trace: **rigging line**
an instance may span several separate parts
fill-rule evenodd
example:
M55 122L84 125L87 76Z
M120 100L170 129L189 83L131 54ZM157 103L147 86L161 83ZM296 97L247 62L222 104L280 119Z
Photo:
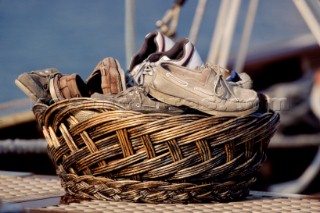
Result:
M156 24L157 29L162 33L167 36L171 38L174 38L176 34L176 29L178 24L181 8L184 4L186 0L175 0L175 2L173 6L169 9L166 12L162 19L157 21Z
M234 33L234 31L237 19L238 12L240 8L241 4L241 0L237 0L239 1L232 1L232 4L230 5L228 17L225 28L221 44L222 45L221 48L219 57L218 62L219 65L223 67L226 67L228 61L230 49Z
M36 154L47 154L47 144L45 140L43 139L7 139L5 140L1 140L0 147L0 154L16 153L17 154L29 154L27 153Z
M128 68L130 65L131 57L133 56L135 48L135 0L125 0L125 43L126 63L126 67Z
M190 42L194 44L195 45L197 38L199 30L201 24L205 9L207 2L207 0L198 0L198 3L194 17L192 25L190 30L189 37Z
M215 64L217 63L217 59L219 54L221 42L223 34L223 29L225 25L225 22L227 18L227 16L231 1L229 0L223 0L225 1L221 1L220 6L218 11L217 20L215 24L214 32L212 38L210 47L207 60L208 63Z
M238 54L236 60L235 67L234 69L239 73L241 73L243 69L244 63L247 55L249 44L250 39L252 30L254 23L255 18L257 9L258 8L259 0L250 0L250 2L248 8L247 14L244 27L242 36L241 40Z
M302 0L293 0L295 4L295 5L305 21L310 30L316 39L319 45L320 45L320 27L318 22L313 13L309 7L306 1Z
M24 111L11 114L8 115L0 116L0 129L6 128L10 127L15 126L18 124L26 123L35 121L35 116L31 110L26 110L28 111Z
M318 0L310 0L312 1L308 1L310 9L311 7L312 9L312 10L316 16L317 20L319 20L320 16L320 1Z
M33 104L32 100L29 98L22 98L24 99L20 99L7 102L1 103L0 104L0 110L4 110L20 107L32 106Z

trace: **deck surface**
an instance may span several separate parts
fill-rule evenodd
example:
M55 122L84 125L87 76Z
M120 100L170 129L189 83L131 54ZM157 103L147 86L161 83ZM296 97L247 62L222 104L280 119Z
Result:
M282 194L263 192L251 191L250 195L244 201L225 203L193 204L149 204L92 200L86 200L68 203L66 204L64 197L64 191L60 184L60 180L54 176L37 176L30 173L8 173L0 172L0 200L4 203L13 203L32 213L43 212L113 212L117 213L130 212L150 212L154 213L161 212L181 212L185 213L192 212L233 212L237 213L242 212L300 212L320 212L320 200L300 195Z

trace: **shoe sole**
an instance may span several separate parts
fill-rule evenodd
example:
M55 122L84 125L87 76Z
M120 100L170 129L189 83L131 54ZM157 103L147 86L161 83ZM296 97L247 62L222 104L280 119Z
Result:
M111 57L107 57L109 58L105 58L101 61L99 63L86 81L88 86L92 91L93 92L97 92L105 94L117 94L122 91L126 90L126 79L124 70L121 67L120 63L115 59ZM106 75L112 71L109 70L113 69L116 70L116 76L114 71L112 76L111 74L108 78L102 78L103 76L101 70L106 68L107 66L107 72L104 74ZM117 91L113 90L113 92L111 92L111 86L114 82L117 82L120 81L120 83L118 83ZM95 82L97 77L101 79L97 81L101 84L103 80L105 80L103 88L102 89L102 85L99 85L98 88ZM110 91L102 91L106 88L105 85L106 85L110 86Z
M161 101L168 104L176 106L187 106L193 108L211 115L218 116L243 116L248 115L258 110L259 106L257 105L252 108L248 110L237 112L223 112L210 109L202 105L189 101L185 99L172 96L161 92L151 87L150 85L149 90L149 94L160 101Z
M121 89L118 90L116 94L117 94L121 92L121 91L125 91L126 89L125 73L123 69L122 69L120 64L117 59L111 58L107 58L109 59L107 63L108 63L109 67L109 73L111 68L112 70L112 68L116 70L117 70L117 72L120 77L121 85ZM114 82L116 78L113 79L111 78L109 83L111 87L112 83L113 82ZM109 93L111 94L115 94L116 93Z
M120 74L122 89L124 91L126 90L126 86L125 73L123 69L121 67L120 63L117 61L119 60L113 59L116 63L117 67L115 68L117 69L119 74ZM121 92L120 90L119 92Z
M29 89L28 88L28 87L24 85L22 81L19 80L19 78L28 78L27 76L22 74L22 75L19 76L18 79L15 80L15 82L16 86L20 88L26 95L35 101L38 99L37 94L36 94ZM33 81L31 78L27 81L32 82L33 82Z

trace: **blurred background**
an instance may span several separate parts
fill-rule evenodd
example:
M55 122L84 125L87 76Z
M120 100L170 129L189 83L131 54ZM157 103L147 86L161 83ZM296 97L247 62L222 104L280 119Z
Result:
M0 70L2 77L0 78L1 92L0 101L3 102L26 97L14 84L14 81L19 74L32 70L55 67L64 73L79 73L85 80L99 61L105 57L113 57L118 59L123 67L125 67L125 1L105 0L86 1L82 0L72 0L68 1L58 0L53 2L49 1L29 0L24 1L14 0L0 0ZM304 21L291 0L269 0L260 2L250 41L249 50L266 47L277 42L282 42L310 32ZM136 50L140 47L146 34L156 30L155 24L174 3L170 0L135 0L135 12L135 34ZM208 1L196 45L197 50L203 59L207 57L219 7L220 0ZM188 37L197 4L197 1L186 1L181 11L176 38ZM231 54L237 53L238 48L249 1L243 1L240 11L231 50Z
M97 0L91 1L81 0L57 1L41 0L0 0L0 116L0 138L0 170L21 170L29 172L51 174L55 173L46 154L42 136L34 120L22 119L25 114L14 114L23 111L30 111L32 104L20 90L13 84L19 74L33 70L54 67L66 74L77 73L85 80L99 61L106 57L113 57L119 60L123 68L127 68L125 36L125 1L113 0ZM320 105L320 97L315 92L315 104L310 104L310 98L315 86L314 82L315 74L319 64L319 46L302 16L292 0L260 0L257 8L247 49L243 71L248 73L254 81L254 89L267 93L271 98L272 107L281 114L281 128L270 145L268 160L262 170L261 175L255 187L260 190L270 190L294 193L320 193L317 155L319 144L319 119L311 106ZM167 10L175 3L169 0L134 0L134 25L133 48L136 52L142 43L146 34L157 30L155 23L163 17ZM221 2L220 0L207 1L195 45L203 61L207 60ZM242 1L236 20L227 65L232 70L241 47L241 40L250 1ZM199 1L185 1L181 9L175 39L189 36L196 10ZM301 177L310 164L316 165L311 176ZM287 182L293 180L303 184L299 189L291 189L297 182ZM43 165L34 165L41 157ZM231 12L227 11L226 16L232 16Z

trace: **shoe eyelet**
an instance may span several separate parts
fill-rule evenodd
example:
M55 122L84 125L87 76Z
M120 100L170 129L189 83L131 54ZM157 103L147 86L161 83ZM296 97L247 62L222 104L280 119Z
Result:
M136 103L136 107L140 108L139 107L141 106L140 103Z
M44 90L46 90L47 92L48 88L48 84L44 84L43 86Z

